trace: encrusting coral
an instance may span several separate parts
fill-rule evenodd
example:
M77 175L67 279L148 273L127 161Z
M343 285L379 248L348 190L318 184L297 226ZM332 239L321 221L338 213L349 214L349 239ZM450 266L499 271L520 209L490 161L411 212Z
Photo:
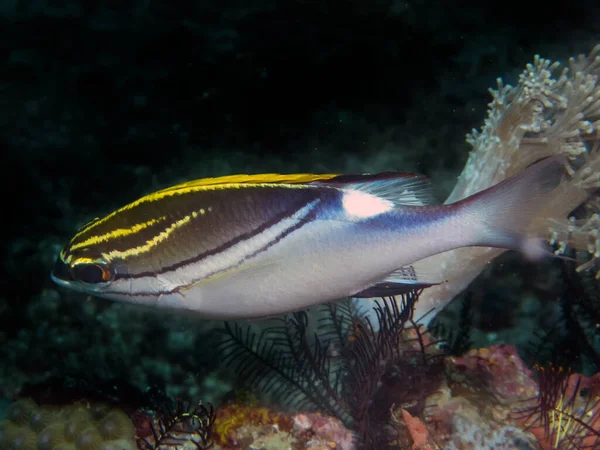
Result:
M355 435L337 418L317 413L308 412L291 415L281 412L275 412L264 407L233 403L219 408L216 416L213 436L216 444L223 450L253 449L270 450L290 449L299 450L329 450L333 449L344 450L354 450L358 448Z
M290 418L282 414L272 412L264 408L244 406L242 405L232 404L218 410L216 419L214 433L216 442L222 445L236 445L239 428L244 427L259 427L266 426L289 432L292 428L292 422Z
M8 450L133 450L137 448L134 440L135 430L132 422L124 412L116 408L103 405L89 404L77 404L61 406L53 406L39 405L30 399L25 398L14 401L7 409L4 420L0 422L0 448Z
M390 411L392 431L383 423L371 423L385 438L379 447L367 446L338 419L318 413L303 412L292 415L267 409L261 406L248 406L232 403L218 410L213 437L223 450L260 449L266 450L291 449L329 449L354 450L358 448L429 450L522 450L526 449L561 450L571 449L594 450L600 447L600 378L571 373L567 370L549 367L529 370L512 346L501 345L488 348L474 349L460 357L447 356L444 360L445 377L435 392L426 395L421 406L408 402L392 405ZM380 399L375 398L373 408L385 409Z

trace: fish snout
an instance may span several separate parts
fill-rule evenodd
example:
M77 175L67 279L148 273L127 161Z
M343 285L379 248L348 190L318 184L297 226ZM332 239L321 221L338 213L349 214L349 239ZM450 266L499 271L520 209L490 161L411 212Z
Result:
M69 265L64 262L60 257L57 257L52 270L51 275L51 279L57 284L63 286L68 286L75 281L71 274Z

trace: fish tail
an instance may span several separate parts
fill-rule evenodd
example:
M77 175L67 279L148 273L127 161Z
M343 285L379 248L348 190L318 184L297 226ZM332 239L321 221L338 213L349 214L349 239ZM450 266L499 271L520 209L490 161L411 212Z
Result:
M551 199L565 173L565 156L554 156L537 162L519 174L474 195L454 204L459 208L470 226L475 227L474 238L476 242L472 245L520 250L530 259L539 260L545 255L552 255L547 246L548 230L543 217L545 206Z

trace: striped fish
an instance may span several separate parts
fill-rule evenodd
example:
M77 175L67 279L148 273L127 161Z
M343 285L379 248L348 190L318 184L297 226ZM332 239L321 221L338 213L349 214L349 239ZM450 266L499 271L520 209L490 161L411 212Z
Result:
M240 175L191 181L150 194L84 226L60 253L52 273L53 280L60 285L104 298L185 310L214 318L240 318L263 317L296 310L347 296L368 297L399 294L411 289L439 283L435 267L427 267L420 259L458 247L479 246L520 249L535 257L543 253L543 242L529 230L540 208L557 184L563 169L562 159L552 158L537 163L519 175L464 200L450 205L428 206L430 184L423 176L391 172L374 175Z

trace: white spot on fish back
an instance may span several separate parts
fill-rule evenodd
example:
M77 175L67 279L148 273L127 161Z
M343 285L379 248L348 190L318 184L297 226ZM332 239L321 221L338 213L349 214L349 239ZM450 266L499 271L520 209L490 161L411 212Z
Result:
M367 218L376 216L380 214L388 212L394 208L394 204L390 201L365 192L357 191L346 191L343 196L342 202L344 209L349 216L360 218Z

